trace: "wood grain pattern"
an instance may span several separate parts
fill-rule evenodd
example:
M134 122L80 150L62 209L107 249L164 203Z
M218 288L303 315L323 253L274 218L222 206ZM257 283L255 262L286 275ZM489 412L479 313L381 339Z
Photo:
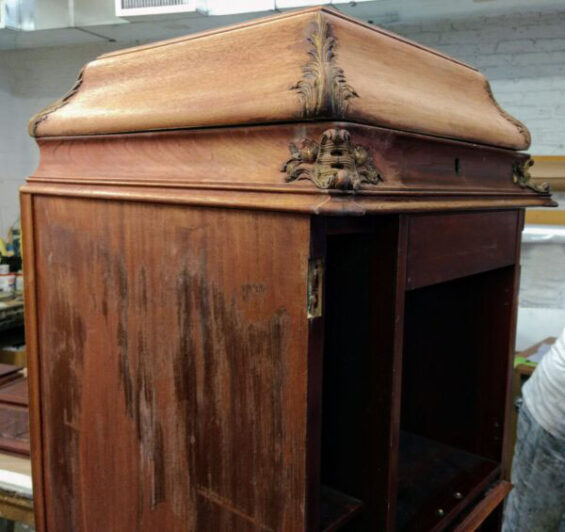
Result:
M473 68L392 34L354 20L328 8L314 8L250 22L237 26L104 55L86 66L77 87L66 97L32 119L29 132L36 136L80 135L296 121L304 115L327 119L343 118L358 122L515 149L527 149L530 141L527 128L500 109L493 99L486 79ZM306 114L305 101L294 88L327 70L326 65L339 71L339 80L320 80L308 90L314 93L331 82L330 95L323 91L324 102ZM320 68L302 70L312 59L312 28L320 22L331 31L317 47L334 49ZM336 99L334 93L345 87L359 96L349 99L347 107L331 105ZM237 83L231 77L237 71Z
M407 270L407 288L412 289L514 264L517 260L515 246L518 211L499 212L488 213L459 213L455 215L440 214L411 217L409 236L410 241Z
M38 308L36 278L36 258L33 203L33 196L22 191L20 195L21 211L23 266L24 270L24 301L27 367L29 398L30 424L31 459L34 502L34 514L36 530L46 531L46 513L44 465L42 404L42 394L40 360L40 350L38 334Z
M127 201L176 205L187 205L207 207L223 207L239 209L250 209L318 215L353 217L375 214L465 210L508 209L527 206L550 206L555 203L548 197L493 197L485 195L468 196L459 194L445 195L408 195L401 199L392 195L386 195L376 198L354 195L335 196L330 194L314 195L309 194L279 195L262 192L247 192L219 190L190 190L171 187L161 188L114 186L81 185L38 182L25 185L21 188L22 192L33 195Z
M352 214L448 209L555 205L549 194L539 194L512 183L513 163L527 159L526 155L493 148L471 146L462 142L446 141L372 127L337 123L283 125L201 131L152 133L76 138L40 139L41 158L39 167L28 181L38 193L93 195L102 198L148 199L170 202L317 213ZM383 178L377 185L365 184L354 194L350 191L324 191L307 181L286 182L280 165L288 159L288 143L307 137L316 138L330 126L345 128L351 133L352 142L365 146Z
M383 180L376 185L364 184L361 191L372 194L422 192L441 194L456 192L477 193L481 192L518 194L522 197L539 196L512 183L514 162L527 160L527 155L504 150L398 132L387 129L344 122L329 122L317 123L299 122L294 124L184 131L37 139L41 152L40 164L30 179L69 180L84 183L119 183L224 189L266 190L291 192L306 191L317 193L318 189L306 181L287 182L281 167L290 158L289 143L300 144L305 137L318 140L326 130L343 129L351 135L351 143L366 147Z
M41 352L44 488L47 516L46 530L302 530L305 517L305 464L308 331L304 298L309 249L309 221L306 217L235 211L223 211L44 197L36 198L39 340Z
M438 240L445 251L470 234L475 219L503 229L512 221L511 246L515 254L521 217L514 212L374 216L361 219L316 217L234 209L189 208L165 204L36 195L34 202L38 308L42 404L34 419L44 430L39 432L44 477L41 486L46 502L46 521L39 530L153 529L163 525L169 530L317 530L327 517L320 497L326 484L339 501L357 501L329 527L350 517L361 530L395 529L396 498L407 503L398 463L406 464L406 451L399 445L401 428L429 438L433 457L447 443L459 457L471 451L482 468L476 476L454 472L453 481L410 510L439 529L470 505L491 480L498 478L507 390L500 384L509 368L506 355L512 335L515 268L492 263L488 250L475 249L493 271L459 280L459 290L446 283L410 291L405 309L406 267L413 246L420 249L434 232L420 220L433 220L448 236ZM307 266L313 257L327 261L325 309L321 318L306 318ZM452 358L452 347L465 332L477 338ZM431 290L423 305L415 305L412 295ZM433 517L437 503L447 508L445 518ZM474 394L463 413L455 407ZM455 489L465 490L462 499L453 500ZM468 275L469 270L458 266L455 276ZM445 402L446 392L459 400ZM433 371L435 360L445 371ZM440 248L428 243L432 255ZM430 311L429 301L441 303Z
M30 121L41 151L40 164L21 191L36 526L39 532L118 530L208 532L356 530L445 529L469 512L489 484L499 478L509 407L509 381L515 325L519 243L524 206L555 206L548 190L534 190L527 182L528 155L514 151L530 144L527 129L496 105L486 79L470 66L326 8L315 8L108 54L87 65L70 93ZM309 265L317 264L316 288L322 305L313 305ZM496 509L487 525L497 528ZM493 508L479 503L481 517ZM307 138L319 143L316 157Z

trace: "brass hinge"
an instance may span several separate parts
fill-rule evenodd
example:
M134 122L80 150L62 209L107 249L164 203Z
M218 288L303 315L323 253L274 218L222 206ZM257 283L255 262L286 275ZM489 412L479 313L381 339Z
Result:
M307 315L308 319L322 317L323 285L324 264L323 259L318 258L309 260L308 274L307 297Z

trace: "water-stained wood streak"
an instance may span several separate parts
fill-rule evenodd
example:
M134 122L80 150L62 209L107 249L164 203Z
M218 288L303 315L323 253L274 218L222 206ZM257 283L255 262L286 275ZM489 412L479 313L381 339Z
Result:
M48 530L301 530L305 519L307 343L308 334L305 302L309 236L309 218L266 213L43 197L36 200L39 277L38 286L42 375L46 505Z

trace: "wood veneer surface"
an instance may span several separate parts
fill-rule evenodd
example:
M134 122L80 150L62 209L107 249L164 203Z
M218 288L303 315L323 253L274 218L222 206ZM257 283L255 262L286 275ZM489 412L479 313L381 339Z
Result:
M41 152L40 164L28 181L26 191L44 194L93 196L107 198L214 205L328 214L355 215L371 213L506 207L555 205L549 193L539 193L513 182L514 167L527 161L527 155L500 149L341 122L304 123L296 124L202 130L38 139ZM319 189L309 180L288 181L280 166L290 157L289 142L299 143L305 138L317 140L323 132L332 128L347 129L354 144L366 147L382 178L377 184L364 184L358 192Z
M237 26L104 55L87 65L69 94L34 117L30 123L30 133L35 136L86 135L155 130L298 121L305 116L316 119L340 119L515 149L524 149L529 146L530 136L525 126L505 113L494 100L486 79L474 69L434 51L326 8L313 8L246 23ZM313 107L304 102L319 91L320 97Z
M307 358L308 334L305 303L309 232L309 218L243 211L196 209L154 205L45 197L34 198L38 319L40 390L40 422L46 523L39 530L298 530L304 527Z

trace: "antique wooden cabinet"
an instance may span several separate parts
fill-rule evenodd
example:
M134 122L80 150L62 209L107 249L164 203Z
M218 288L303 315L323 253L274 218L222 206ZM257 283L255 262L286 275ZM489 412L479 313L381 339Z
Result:
M496 528L500 504L510 487L502 470L515 320L523 207L552 205L549 191L529 179L528 130L496 105L484 76L466 64L330 10L314 8L187 37L107 54L86 66L70 93L31 120L30 130L41 148L41 163L22 190L35 506L39 531L214 531L423 530Z

